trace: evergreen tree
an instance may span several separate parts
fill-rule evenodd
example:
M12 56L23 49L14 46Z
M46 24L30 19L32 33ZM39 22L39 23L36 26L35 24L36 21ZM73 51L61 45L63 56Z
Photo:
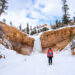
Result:
M45 27L41 29L41 33L42 32L49 30L49 28Z
M27 23L27 34L29 34L29 23Z
M22 31L22 28L20 23L19 30Z
M38 25L37 28L38 29L39 29Z
M40 33L40 30L38 30L38 33Z
M35 35L37 32L35 27L34 32Z
M37 25L37 33L39 33L39 27Z
M6 19L3 19L3 23L6 23Z
M73 19L75 23L75 11L74 13L74 16Z
M5 9L6 11L8 7L7 4L8 3L7 0L0 0L0 17L2 13L5 13Z
M56 22L56 27L59 27L59 23L57 19Z
M75 21L75 16L74 18L74 23Z
M10 25L13 26L12 21L10 21Z
M67 0L62 0L63 4L63 7L62 7L64 14L62 20L62 21L64 24L68 24L69 20L69 16L68 12L69 8L67 2Z

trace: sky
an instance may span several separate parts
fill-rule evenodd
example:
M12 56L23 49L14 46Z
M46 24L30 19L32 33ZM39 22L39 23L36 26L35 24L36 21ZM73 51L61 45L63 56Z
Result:
M6 23L9 24L10 22L11 21L12 21L14 26L17 27L21 24L23 28L26 27L27 23L28 23L33 26L46 24L51 25L49 24L54 24L56 19L61 20L63 13L62 8L61 10L62 6L62 1L60 0L8 0L8 8L7 12L6 10L7 14L2 14L0 18L1 22L3 19L6 19ZM70 10L69 8L69 11L70 16L72 19L75 14L74 11L75 13L75 7L74 9L75 5L75 0L68 0L68 2L67 2L69 6Z

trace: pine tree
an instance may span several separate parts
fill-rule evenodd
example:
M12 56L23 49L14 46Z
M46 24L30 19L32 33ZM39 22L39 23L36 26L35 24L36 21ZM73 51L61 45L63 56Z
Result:
M12 21L10 21L10 25L13 26Z
M40 30L38 30L38 33L40 33Z
M39 27L37 25L37 33L39 33Z
M0 0L0 17L2 13L5 13L5 9L6 11L8 7L7 4L8 3L7 0Z
M20 23L19 30L22 31L22 28Z
M3 23L6 23L6 19L3 19Z
M59 27L59 23L57 19L56 22L56 27Z
M75 16L74 18L74 23L75 21Z
M73 20L75 23L75 11L74 14Z
M36 28L34 29L35 35L37 33Z
M69 8L67 2L67 0L62 0L63 4L63 7L62 7L64 14L62 20L62 21L64 24L68 24L69 20L69 16L68 12Z
M27 23L27 34L29 34L29 23Z

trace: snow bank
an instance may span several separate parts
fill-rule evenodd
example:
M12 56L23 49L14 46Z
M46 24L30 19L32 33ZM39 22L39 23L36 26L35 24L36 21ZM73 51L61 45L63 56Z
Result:
M6 48L1 44L0 45L0 54L6 57L16 54L18 54L14 51Z

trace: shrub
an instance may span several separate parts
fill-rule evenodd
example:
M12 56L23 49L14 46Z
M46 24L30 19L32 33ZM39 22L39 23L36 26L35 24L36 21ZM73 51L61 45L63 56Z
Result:
M30 35L32 35L36 34L35 30L34 32L33 30Z
M69 37L70 41L72 41L75 36L74 34L70 34Z
M47 27L45 27L41 29L41 33L42 32L49 30Z

